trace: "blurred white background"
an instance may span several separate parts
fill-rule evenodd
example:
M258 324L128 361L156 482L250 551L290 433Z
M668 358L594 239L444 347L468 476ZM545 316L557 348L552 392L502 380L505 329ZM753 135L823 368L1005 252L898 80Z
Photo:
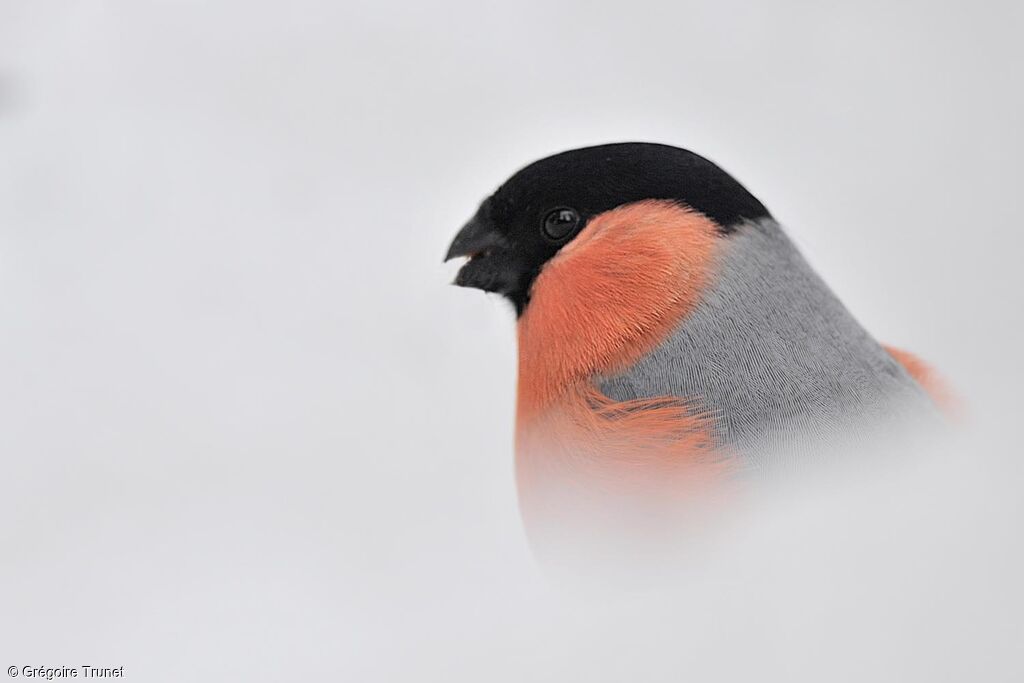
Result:
M586 2L445 3L0 0L0 665L124 666L127 680L509 680L1017 681L1024 679L1024 511L1019 441L1022 326L1021 134L1024 7L1020 2L632 2L620 7ZM722 164L770 208L849 307L882 340L917 351L948 375L970 407L963 435L866 478L777 492L715 543L669 594L618 590L580 600L545 582L528 553L517 515L512 474L514 318L497 298L448 287L456 266L440 264L447 243L482 198L522 164L576 145L646 139L690 148Z

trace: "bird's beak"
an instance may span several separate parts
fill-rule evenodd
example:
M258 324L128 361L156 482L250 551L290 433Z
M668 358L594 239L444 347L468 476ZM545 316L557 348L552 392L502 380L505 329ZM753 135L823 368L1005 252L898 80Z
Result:
M473 217L460 231L453 240L445 257L445 261L458 257L473 257L481 255L495 247L504 246L504 241L501 236L488 221L483 220L479 217Z
M458 286L479 288L485 291L498 292L504 291L509 276L505 271L507 266L508 244L505 238L490 221L477 215L466 224L454 238L445 257L445 261L460 257L469 257L468 261L459 271L454 282Z

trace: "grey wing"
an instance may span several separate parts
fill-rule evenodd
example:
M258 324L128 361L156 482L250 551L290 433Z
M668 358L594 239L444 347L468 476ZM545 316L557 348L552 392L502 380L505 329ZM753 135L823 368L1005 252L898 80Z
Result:
M775 222L769 219L748 224L725 240L716 278L698 306L665 342L622 373L598 379L599 388L615 400L671 396L687 399L714 419L718 438L724 443L752 443L769 436L808 431L830 432L854 421L890 419L902 410L932 406L929 398L898 362L859 324L811 268Z

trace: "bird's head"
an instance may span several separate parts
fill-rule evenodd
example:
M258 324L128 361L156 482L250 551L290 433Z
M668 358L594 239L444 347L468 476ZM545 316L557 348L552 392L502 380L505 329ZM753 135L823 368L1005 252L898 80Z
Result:
M582 232L589 222L610 210L644 200L667 200L708 217L723 234L732 231L742 220L754 220L770 215L763 205L731 176L706 159L684 149L653 143L619 143L576 149L538 160L516 173L482 203L476 213L453 240L446 258L466 257L470 259L459 271L454 284L499 293L511 300L520 316L529 304L532 285L547 262Z

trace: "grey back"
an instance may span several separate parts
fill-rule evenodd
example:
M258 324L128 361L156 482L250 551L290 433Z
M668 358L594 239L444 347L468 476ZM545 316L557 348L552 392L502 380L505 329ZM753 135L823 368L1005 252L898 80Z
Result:
M739 447L756 460L759 447L808 437L818 441L837 432L847 432L859 425L884 423L935 410L930 398L899 364L860 325L814 271L772 218L746 224L724 239L714 279L695 311L677 327L670 339L618 376L599 378L599 388L616 400L670 395L694 400L696 406L714 416L718 442Z

